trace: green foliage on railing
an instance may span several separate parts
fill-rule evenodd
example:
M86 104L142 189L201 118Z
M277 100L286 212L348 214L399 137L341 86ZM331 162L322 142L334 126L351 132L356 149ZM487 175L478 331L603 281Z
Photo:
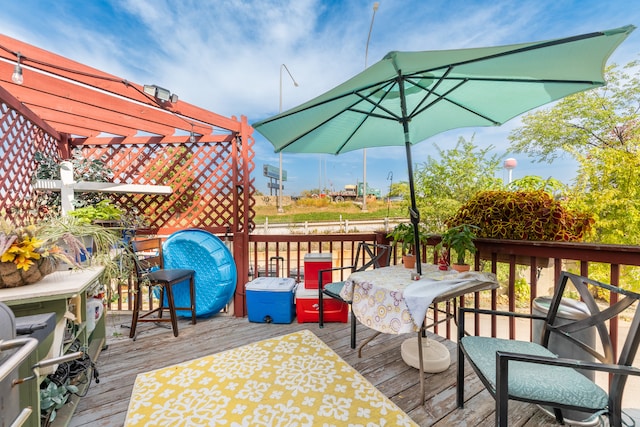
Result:
M541 191L485 191L478 193L469 201L463 205L453 217L448 220L448 225L453 226L464 224L471 224L479 227L478 237L502 239L556 241L565 241L569 242L582 241L590 231L594 223L594 219L590 214L568 209L561 202L556 200L546 192Z

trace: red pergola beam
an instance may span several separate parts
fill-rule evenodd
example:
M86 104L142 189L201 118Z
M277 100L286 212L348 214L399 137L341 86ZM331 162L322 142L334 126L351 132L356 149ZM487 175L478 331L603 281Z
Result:
M109 123L129 127L134 130L133 135L137 130L164 135L173 135L176 128L187 131L191 131L191 124L169 112L153 108L119 98L94 90L86 88L79 89L77 85L35 72L24 73L25 79L29 79L29 84L15 85L9 79L13 68L8 64L0 62L0 81L12 85L11 92L27 106L33 105L74 115L78 115L87 119L98 121L100 123L87 128L97 129L105 123ZM194 123L194 132L201 133L212 133L212 127ZM70 120L61 120L55 120L64 123L70 123Z
M189 141L190 135L179 135L171 137L143 136L121 137L107 136L101 137L79 138L75 138L74 144L83 145L108 145L129 144L133 145L158 144L185 143ZM217 134L215 135L208 135L196 137L196 141L202 143L214 143L225 142L232 143L234 138L231 134Z
M9 79L17 58L15 53L20 52L22 57L24 80L23 87L30 88L37 92L46 92L66 100L75 101L99 107L101 112L116 111L127 116L136 117L143 120L135 129L144 132L157 133L166 137L174 137L176 128L189 132L193 122L193 132L204 135L212 135L213 127L232 132L240 132L241 124L236 118L228 118L181 101L174 103L162 103L159 108L157 101L143 93L143 86L93 68L0 34L0 58L4 58L10 62L0 61L0 80L12 85ZM91 129L109 133L116 133L102 127L109 122L102 114L84 116L90 120L96 120L95 124L79 126L76 130ZM52 110L62 110L58 106L46 105L24 98L25 105L35 105ZM158 132L153 123L173 127L172 131ZM57 117L55 123L65 127L64 133L69 129L70 123ZM29 69L30 67L56 76L41 73ZM117 123L121 126L125 123Z

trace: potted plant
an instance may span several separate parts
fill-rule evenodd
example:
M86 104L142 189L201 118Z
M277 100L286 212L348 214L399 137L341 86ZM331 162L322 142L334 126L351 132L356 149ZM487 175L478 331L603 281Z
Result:
M451 255L451 251L455 252L455 259L457 261L450 266L457 271L467 271L471 268L466 262L466 253L473 254L477 251L474 242L479 227L468 224L462 224L457 226L451 227L442 234L440 243L438 244L437 249L441 251L446 247Z
M118 221L123 217L123 211L118 207L113 204L110 200L104 199L96 204L75 209L68 214L71 216L77 218L82 222L87 223L98 223L102 225L107 224L107 225L118 224Z
M120 231L85 222L70 216L50 217L33 224L18 227L0 217L0 288L22 286L35 283L62 266L65 269L82 268L81 262L87 260L86 264L96 264L104 267L103 282L108 285L112 280L127 280L133 268L129 249L123 244ZM88 250L84 241L85 236L92 240L92 251Z
M103 227L110 228L115 233L122 236L122 239L126 245L135 235L136 229L148 226L148 221L144 216L134 212L128 212L115 205L109 199L104 199L94 205L82 207L69 212L70 216L78 219L81 223L98 225ZM92 248L93 244L89 236L85 241L87 248Z
M59 245L58 239L52 238L48 235L46 222L21 226L16 226L4 218L0 218L0 288L22 286L35 283L54 271L58 263L63 262L73 263Z
M416 244L413 224L409 223L399 223L386 237L393 239L394 245L400 242L403 260L403 263L406 268L414 268L416 260L415 256L412 252ZM423 224L419 224L419 240L418 244L424 244L427 240L427 235L426 230Z
M56 419L57 411L62 408L68 401L71 396L79 392L78 386L70 384L70 379L66 378L61 384L53 380L48 376L44 378L43 383L40 389L40 399L41 413L40 418L43 426L50 426L52 422Z

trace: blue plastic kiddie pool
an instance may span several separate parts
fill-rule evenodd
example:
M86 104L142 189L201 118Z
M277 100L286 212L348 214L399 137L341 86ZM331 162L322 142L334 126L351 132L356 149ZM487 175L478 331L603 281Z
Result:
M206 317L220 312L232 298L234 293L237 279L236 266L232 254L224 243L215 235L203 230L189 229L172 233L163 244L164 262L165 268L186 268L195 270L196 304L196 315L200 317ZM177 307L188 307L190 299L188 281L174 286L174 299ZM190 311L178 311L179 316L190 317Z

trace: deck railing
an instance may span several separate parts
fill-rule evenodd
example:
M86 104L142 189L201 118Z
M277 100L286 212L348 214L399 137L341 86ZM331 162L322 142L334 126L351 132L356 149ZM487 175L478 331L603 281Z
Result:
M530 312L536 297L553 294L553 287L562 270L569 270L591 278L590 267L600 263L599 274L606 270L608 277L595 277L599 280L624 287L631 278L640 279L640 246L604 245L579 243L517 241L486 239L476 239L477 251L472 269L496 273L501 285L500 289L467 296L461 300L461 304ZM309 253L331 253L334 266L352 265L356 246L360 242L390 243L383 232L353 234L322 234L250 235L248 241L248 275L238 279L239 287L237 292L244 296L244 284L258 276L292 277L299 281L304 280L304 256ZM495 318L478 318L472 323L477 335L481 329L489 330L492 336L505 336L511 338L528 333L531 338L531 325L523 325L511 320L506 331L502 325L499 331ZM453 338L452 320L435 311L435 319L444 321L432 327L432 331L449 339ZM430 238L421 253L423 262L437 262L434 248L441 240L435 236ZM124 285L119 291L119 301L111 304L111 310L130 310L130 298ZM399 247L395 247L390 262L398 265L401 261ZM617 342L619 325L613 321L610 325L613 342ZM334 280L345 280L349 271L342 270L334 275ZM237 253L235 262L240 263ZM528 331L516 330L525 327Z

